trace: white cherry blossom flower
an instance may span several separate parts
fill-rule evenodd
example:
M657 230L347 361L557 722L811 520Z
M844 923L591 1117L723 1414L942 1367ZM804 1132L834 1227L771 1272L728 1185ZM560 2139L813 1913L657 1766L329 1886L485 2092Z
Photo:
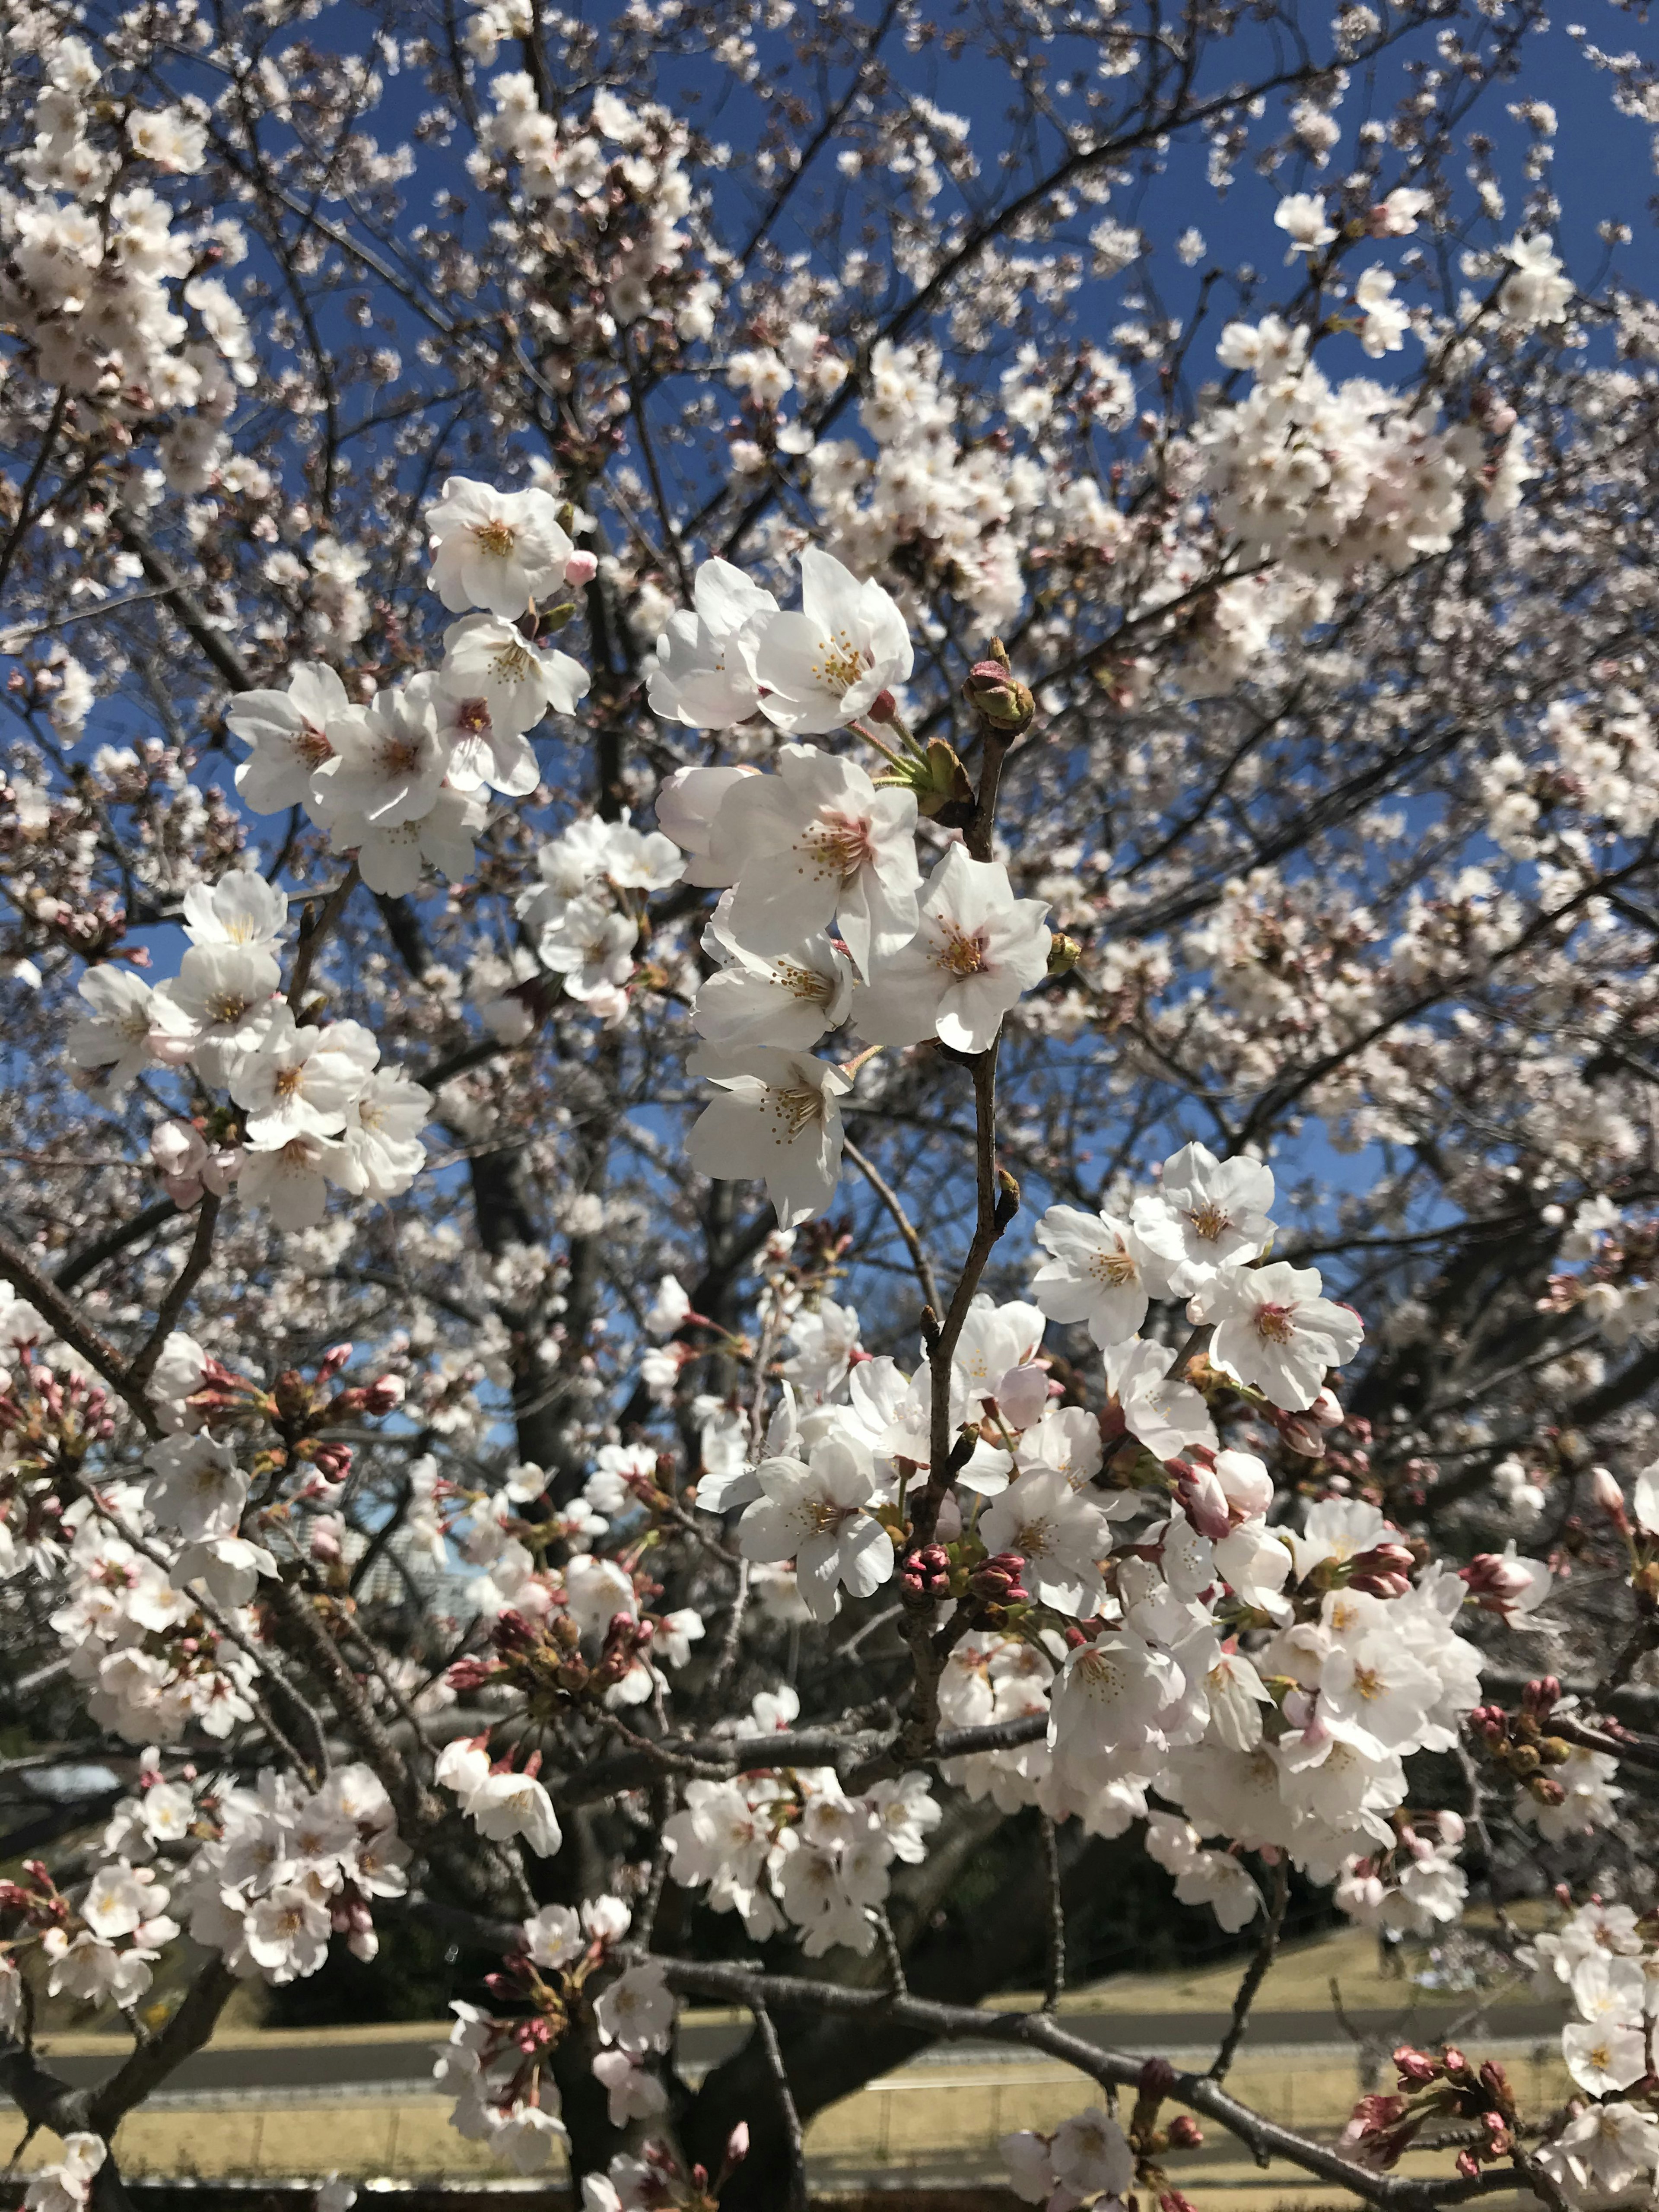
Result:
M692 1009L693 1025L714 1046L732 1051L760 1045L796 1051L807 1048L846 1020L853 1000L854 978L851 962L827 936L816 936L768 957L750 952L725 926L731 893L726 894L703 934L704 949L724 964L700 985Z
M65 1048L72 1065L99 1077L102 1095L113 1099L151 1062L152 988L125 967L105 961L90 967L79 981L78 994L92 1012L76 1019L66 1034Z
M916 803L912 792L877 788L858 763L793 743L779 748L775 775L742 779L726 789L709 826L709 875L735 887L724 927L745 948L759 956L786 952L839 917L842 936L861 974L869 976L872 959L886 960L916 933L919 873L915 843Z
M687 1158L697 1172L724 1180L764 1179L781 1229L789 1230L827 1209L839 1178L843 1139L839 1099L851 1089L851 1080L837 1068L809 1054L758 1047L739 1054L701 1054L692 1066L714 1085L717 1095L696 1121L688 1138Z
M1046 1467L1020 1474L982 1513L978 1528L988 1551L1018 1553L1025 1561L1021 1580L1040 1602L1083 1619L1098 1611L1104 1592L1098 1565L1111 1549L1110 1527L1106 1514L1089 1498L1073 1491L1063 1474Z
M250 945L193 945L183 956L177 976L157 987L152 997L152 1051L167 1061L190 1058L209 1088L227 1088L246 1054L256 1047L270 1021L281 978L277 960L268 950Z
M277 1227L291 1231L313 1227L324 1218L329 1183L351 1194L362 1194L365 1186L363 1170L343 1143L301 1133L269 1150L249 1150L239 1182L240 1194L251 1202L267 1206Z
M465 1800L465 1811L483 1835L501 1841L520 1838L538 1856L551 1856L562 1848L562 1832L546 1790L536 1777L507 1769L487 1774Z
M419 818L395 823L377 823L330 803L315 810L330 835L332 849L337 854L357 851L362 882L373 891L394 896L409 896L419 890L424 863L433 866L453 883L463 882L477 862L474 839L487 818L484 806L475 796L444 787L436 792L429 811Z
M1262 1389L1270 1402L1287 1411L1306 1411L1325 1386L1326 1370L1352 1359L1364 1335L1363 1323L1352 1309L1322 1297L1320 1272L1276 1262L1260 1269L1227 1267L1193 1299L1188 1312L1215 1325L1208 1354L1212 1365L1237 1381Z
M186 891L182 902L185 928L193 945L246 945L276 953L287 928L288 896L248 867L231 870L213 884L198 884Z
M1640 2027L1603 2021L1589 2023L1572 2022L1562 2030L1562 2055L1568 2070L1581 2089L1595 2098L1616 2094L1643 2078L1648 2071L1645 2037Z
M656 2118L667 2110L668 2100L665 2086L637 2056L617 2048L599 2051L592 2061L592 2072L607 2092L607 2115L612 2128L624 2128L630 2121Z
M430 811L448 768L448 755L440 741L430 700L413 684L380 693L368 707L348 709L331 719L328 732L335 756L318 770L319 804L330 815L349 814L386 830L416 821Z
M1098 2192L1111 2197L1122 2197L1133 2186L1135 2172L1135 2157L1119 2123L1102 2108L1093 2106L1062 2123L1050 2141L1048 2158L1057 2181L1080 2199Z
M591 687L591 675L573 656L526 638L514 622L477 611L451 625L444 633L445 657L436 680L445 691L458 698L483 698L495 729L516 733L529 730L551 712L570 715Z
M662 1965L652 1960L630 1967L601 1993L594 2006L594 2021L603 2040L631 2055L666 2049L672 2033L676 2002L665 1983Z
M709 854L714 820L727 792L745 778L761 772L746 765L686 768L677 769L659 786L654 804L659 828L688 857L684 868L685 881L705 888L730 881L714 868Z
M761 690L761 710L777 727L793 732L812 734L831 732L866 714L879 695L909 678L914 654L905 619L891 597L873 580L860 582L835 557L809 546L800 556L802 611L778 614L767 622L753 645L752 666Z
M1404 305L1392 297L1396 278L1379 265L1365 270L1354 286L1354 301L1363 318L1358 335L1364 352L1372 358L1402 349L1404 337L1410 326L1410 315Z
M769 1564L794 1559L799 1592L816 1620L831 1620L839 1608L839 1589L843 1584L856 1596L869 1596L892 1574L893 1543L886 1530L864 1510L875 1495L875 1471L868 1452L843 1437L831 1435L812 1447L810 1461L781 1458L763 1460L755 1472L763 1495L745 1510L738 1527L738 1545L744 1557Z
M1336 233L1328 218L1323 198L1315 193L1291 193L1282 198L1274 213L1274 223L1289 235L1291 244L1285 260L1291 263L1298 252L1311 254L1335 240Z
M756 644L778 611L775 599L731 563L715 558L701 563L693 583L693 611L674 612L658 640L647 689L650 708L658 716L696 728L725 728L750 718L759 706L760 689L753 665Z
M857 1003L854 1019L861 1036L870 1043L909 1044L934 1035L957 1050L976 1052L988 1048L1007 1012L1046 975L1050 942L1044 901L1013 897L1006 869L999 863L975 861L960 845L952 845L935 867L920 899L916 932L908 944L882 961Z
M250 757L236 769L237 790L256 811L266 814L308 802L317 772L333 755L326 732L329 720L348 711L352 704L337 672L324 663L301 663L293 672L287 690L262 690L244 693L226 710L226 726L250 749Z
M1184 1381L1167 1379L1176 1358L1175 1347L1139 1339L1105 1348L1107 1391L1119 1401L1127 1432L1158 1458L1165 1462L1185 1457L1196 1445L1213 1449L1218 1441L1213 1424L1201 1394Z
M1513 269L1498 291L1498 306L1504 319L1525 329L1564 321L1575 289L1554 252L1552 236L1547 233L1530 238L1518 235L1504 250Z
M158 1522L191 1541L235 1534L249 1489L228 1446L204 1434L167 1437L147 1449L146 1463L155 1477L146 1493L146 1504Z
M444 482L439 500L426 510L426 520L433 556L432 582L446 607L456 612L477 607L508 618L526 611L532 601L546 601L563 586L565 568L575 548L558 519L558 507L550 494L536 489L505 493L475 480L453 476Z
M1131 1216L1145 1234L1166 1245L1171 1230L1180 1248L1171 1271L1170 1296L1188 1296L1211 1280L1222 1266L1256 1257L1273 1233L1268 1211L1273 1201L1273 1177L1266 1164L1240 1155L1222 1162L1202 1144L1190 1142L1165 1161L1158 1191L1135 1200Z
M1035 1297L1047 1317L1062 1323L1086 1322L1090 1336L1102 1349L1127 1345L1144 1323L1151 1298L1171 1296L1170 1275L1177 1254L1170 1227L1152 1216L1142 1224L1107 1213L1088 1214L1068 1206L1054 1206L1046 1210L1036 1231L1037 1240L1051 1255L1032 1279Z
M274 1149L296 1135L337 1136L346 1126L346 1108L362 1089L379 1051L371 1035L356 1022L336 1023L325 1029L296 1026L290 1007L280 1002L258 1044L243 1057L230 1086L232 1096L246 1110L246 1141L256 1150Z
M1622 2100L1610 2100L1589 2106L1571 2119L1561 2133L1536 2153L1540 2165L1570 2194L1583 2191L1596 2198L1620 2197L1644 2179L1659 2187L1659 2119Z
M398 1070L387 1069L372 1075L346 1108L343 1142L363 1194L380 1200L398 1195L409 1188L425 1163L426 1153L418 1136L431 1110L432 1095Z
M565 994L574 1000L590 1000L604 989L617 989L627 984L634 971L633 949L640 933L635 921L594 897L570 901L557 918L544 924L538 939L538 951L544 966L564 977Z

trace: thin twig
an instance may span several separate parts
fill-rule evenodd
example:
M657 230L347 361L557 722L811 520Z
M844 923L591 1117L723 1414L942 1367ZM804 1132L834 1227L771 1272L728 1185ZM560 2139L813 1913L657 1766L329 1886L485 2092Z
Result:
M129 1366L129 1382L147 1392L149 1379L161 1358L166 1344L196 1285L210 1262L220 1198L205 1190L200 1200L196 1231L189 1255L160 1305L154 1329Z
M359 863L355 855L343 876L325 895L319 908L309 910L301 927L292 975L286 994L298 1018L313 969L326 936L359 879Z
M1209 2070L1209 2078L1220 2082L1225 2077L1245 2033L1252 2005L1274 1960L1280 1940L1289 1899L1289 1870L1287 1856L1281 1850L1274 1864L1273 1890L1266 1928L1256 1952L1241 1983L1233 2004L1231 2021L1216 2057Z
M1048 1946L1042 2010L1053 2014L1066 1987L1066 1941L1065 1912L1060 1879L1057 1828L1054 1819L1047 1814L1041 1815L1040 1826L1048 1905Z
M58 392L40 447L21 491L16 521L0 552L0 592L3 590L19 549L34 517L32 509L33 496L55 449L69 403L69 386L64 385Z
M848 1139L843 1138L843 1153L864 1175L889 1214L906 1246L925 1304L937 1314L940 1308L940 1298L932 1267L916 1231L907 1215L897 1195L870 1159Z
M908 1995L908 1981L896 1932L884 1906L868 1907L869 1916L876 1929L887 1969L890 1987L896 1995Z
M786 2201L789 2212L808 2212L809 2200L802 2130L774 2023L764 2002L757 1996L750 1999L750 2007L772 2077L785 2127L790 2164L790 2183Z

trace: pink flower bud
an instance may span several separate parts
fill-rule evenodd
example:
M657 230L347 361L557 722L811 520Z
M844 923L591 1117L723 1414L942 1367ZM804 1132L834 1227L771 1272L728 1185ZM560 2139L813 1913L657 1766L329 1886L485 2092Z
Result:
M726 2163L734 2166L741 2162L748 2156L750 2139L749 2124L745 2121L738 2121L731 2131L726 2148Z
M1264 1516L1273 1504L1275 1485L1264 1462L1255 1455L1230 1448L1216 1454L1214 1474L1227 1502L1243 1518L1250 1519Z
M1601 1465L1591 1468L1591 1489L1596 1504L1621 1534L1628 1533L1630 1525L1620 1486L1608 1469Z
M591 551L577 550L571 555L565 566L563 580L574 588L579 588L589 583L597 573L598 557Z
M1345 1418L1342 1406L1334 1392L1327 1387L1319 1392L1309 1411L1314 1419L1323 1428L1334 1428L1341 1425Z
M1217 1474L1196 1467L1178 1478L1178 1500L1188 1521L1200 1534L1216 1540L1228 1534L1232 1525L1228 1499Z
M1393 2060L1403 2082L1419 2087L1425 2086L1437 2078L1439 2071L1437 2063L1427 2054L1409 2045L1401 2045L1394 2051Z

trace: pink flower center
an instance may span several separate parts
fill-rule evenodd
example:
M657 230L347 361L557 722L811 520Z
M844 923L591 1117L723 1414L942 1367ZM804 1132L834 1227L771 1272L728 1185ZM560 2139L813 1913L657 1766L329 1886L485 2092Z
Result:
M1266 1341L1284 1345L1291 1343L1294 1338L1294 1308L1285 1304L1267 1303L1257 1308L1254 1319L1257 1333Z
M959 979L984 971L988 966L982 933L967 933L958 924L947 921L941 925L941 942L932 956L933 964Z
M874 857L874 847L867 818L823 808L802 835L801 846L815 860L820 872L832 876L842 884L850 882Z

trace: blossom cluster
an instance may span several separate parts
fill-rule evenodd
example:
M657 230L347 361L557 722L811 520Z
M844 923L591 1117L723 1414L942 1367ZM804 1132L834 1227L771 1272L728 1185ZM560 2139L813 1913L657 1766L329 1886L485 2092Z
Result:
M280 1228L302 1229L321 1219L330 1184L350 1194L386 1199L407 1190L426 1158L418 1134L430 1103L427 1092L398 1070L380 1068L380 1046L363 1024L349 1019L317 1025L282 990L281 952L288 926L288 896L248 867L186 892L182 919L190 944L176 976L152 987L130 968L106 960L86 971L79 992L90 1011L70 1029L68 1055L100 1099L112 1102L149 1068L185 1072L204 1093L229 1094L207 1117L161 1122L151 1134L152 1155L179 1202L193 1205L205 1189L222 1197L234 1182L243 1198L268 1206Z
M738 1912L749 1938L758 1942L792 1926L808 1957L840 1947L866 1955L873 1948L895 1861L919 1864L927 1854L927 1837L942 1818L926 1776L914 1772L849 1796L832 1769L761 1770L727 1782L693 1781L686 1785L684 1807L664 1825L670 1872L677 1884L703 1891L703 1901L714 1911ZM796 1705L793 1692L782 1691L758 1700L755 1723L761 1728Z
M553 495L537 488L507 493L459 476L448 479L428 514L434 590L459 619L446 629L441 666L354 699L336 671L322 661L301 665L284 690L248 690L227 712L228 726L250 750L236 776L241 796L258 813L302 806L338 854L354 853L363 882L383 895L414 892L428 864L459 883L475 866L475 839L486 821L485 790L521 796L536 789L540 774L526 733L551 713L573 714L591 681L579 662L538 637L536 611L563 620L569 607L558 595L592 574L593 556L577 553Z
M632 1913L622 1899L601 1893L577 1909L547 1905L522 1924L520 1943L490 1984L498 2001L513 2001L523 2009L504 2017L458 2000L449 2041L439 2052L434 2077L457 2096L451 2123L466 2140L487 2142L523 2174L544 2169L564 2136L561 2096L550 2061L574 2011L589 2016L599 2048L592 2059L592 2073L605 2090L613 2126L657 2117L667 2110L666 2088L647 2062L669 2047L677 2011L659 1963L649 1957L631 1965L617 1955L632 1925Z
M257 380L246 317L216 269L241 261L247 249L240 224L204 211L193 220L168 199L168 181L200 173L206 160L210 111L198 98L157 109L128 103L119 127L101 94L102 68L91 46L42 10L23 9L8 27L9 54L39 68L32 143L9 162L0 210L6 275L0 285L0 322L18 338L40 384L83 395L129 435L153 435L161 465L149 495L200 492L230 454L223 428L243 388Z

